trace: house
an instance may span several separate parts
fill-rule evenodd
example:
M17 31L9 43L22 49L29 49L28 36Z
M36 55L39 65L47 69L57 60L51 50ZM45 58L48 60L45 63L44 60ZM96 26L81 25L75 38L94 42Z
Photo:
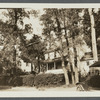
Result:
M90 75L100 75L100 61L98 61L89 66L90 68Z
M28 63L24 62L21 58L20 60L20 66L19 66L23 71L27 72L31 72L31 63Z
M94 62L93 57L91 52L86 52L84 56L80 59L80 70L82 75L85 74L87 74L89 71L89 66L93 64Z
M64 73L62 68L62 64L61 57L59 53L60 52L59 49L50 49L46 51L45 54L45 60L42 62L45 64L46 68L46 72L44 73L54 73L55 74ZM65 60L65 64L67 68L67 64L68 62L66 58L67 57L67 53L64 54ZM65 49L64 49L65 51L67 50Z

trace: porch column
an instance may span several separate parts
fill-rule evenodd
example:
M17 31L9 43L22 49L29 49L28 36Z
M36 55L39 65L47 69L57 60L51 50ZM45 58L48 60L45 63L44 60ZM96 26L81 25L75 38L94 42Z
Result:
M56 69L56 62L54 62L54 69Z
M48 70L48 62L47 64L47 72Z
M50 56L48 52L48 59L50 59Z
M40 66L40 72L42 72L41 67L41 63Z

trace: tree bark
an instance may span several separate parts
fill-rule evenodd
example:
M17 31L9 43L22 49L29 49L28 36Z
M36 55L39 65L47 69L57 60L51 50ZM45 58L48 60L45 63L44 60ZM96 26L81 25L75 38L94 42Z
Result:
M96 39L95 26L94 28L95 24L94 18L93 14L93 11L92 10L94 9L90 8L88 10L90 16L91 26L91 33L92 41L92 45L93 57L95 61L98 61L97 50Z
M69 79L67 71L64 63L64 59L62 59L62 67L64 72L65 80L65 84L68 85L69 85Z
M66 29L65 18L65 14L64 17L64 26L65 36L67 49L69 62L71 71L71 74L72 84L76 83L75 82L74 73L73 68L72 64L73 65L71 62L71 61L70 57L71 59L70 54L69 45L68 36L68 32L67 34ZM67 67L68 67L68 66L67 65Z
M31 61L31 72L33 72L33 63Z
M76 32L75 34L75 32L71 32L73 33L72 38L73 49L72 52L72 58L69 58L73 61L71 61L73 70L73 73L75 78L75 82L74 83L80 82L79 81L78 69L77 60L77 52L74 41L75 39Z
M62 68L64 72L65 80L65 84L68 85L69 85L69 79L66 67L65 66L64 60L63 49L64 49L63 46L61 35L62 31L61 33L61 27L59 19L57 15L57 13L60 13L55 11L56 18L55 18L57 23L57 27L59 35L58 36L60 40L61 44L61 56L62 64Z
M71 74L72 84L75 84L75 80L73 68L74 67L72 63L70 62Z
M38 73L40 73L40 61L38 56Z

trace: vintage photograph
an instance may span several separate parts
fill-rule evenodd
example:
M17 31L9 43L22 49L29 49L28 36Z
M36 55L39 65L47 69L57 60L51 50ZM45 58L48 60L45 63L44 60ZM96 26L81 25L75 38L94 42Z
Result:
M88 93L89 92L94 93L100 91L100 43L100 8L72 8L68 8L61 6L63 7L56 7L52 8L48 7L41 7L37 6L36 8L26 7L8 7L0 8L0 92L10 91L14 92L18 91L22 92L27 91L34 93L34 91L49 92L55 91L60 92L58 91L71 92L84 92Z

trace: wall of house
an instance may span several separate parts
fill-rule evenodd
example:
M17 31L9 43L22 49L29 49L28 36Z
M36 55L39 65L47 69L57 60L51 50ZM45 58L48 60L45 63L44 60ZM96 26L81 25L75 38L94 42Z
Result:
M26 63L22 60L20 60L21 64L22 65L20 65L22 70L26 72L31 72L31 63Z
M82 76L84 73L84 75L88 73L89 71L89 66L93 64L94 62L94 60L89 60L87 61L81 61L80 63L80 67L79 71L80 69Z
M45 60L51 59L49 60L51 60L55 58L59 58L60 56L59 52L55 51L56 52L53 51L49 53L46 53L45 56Z

